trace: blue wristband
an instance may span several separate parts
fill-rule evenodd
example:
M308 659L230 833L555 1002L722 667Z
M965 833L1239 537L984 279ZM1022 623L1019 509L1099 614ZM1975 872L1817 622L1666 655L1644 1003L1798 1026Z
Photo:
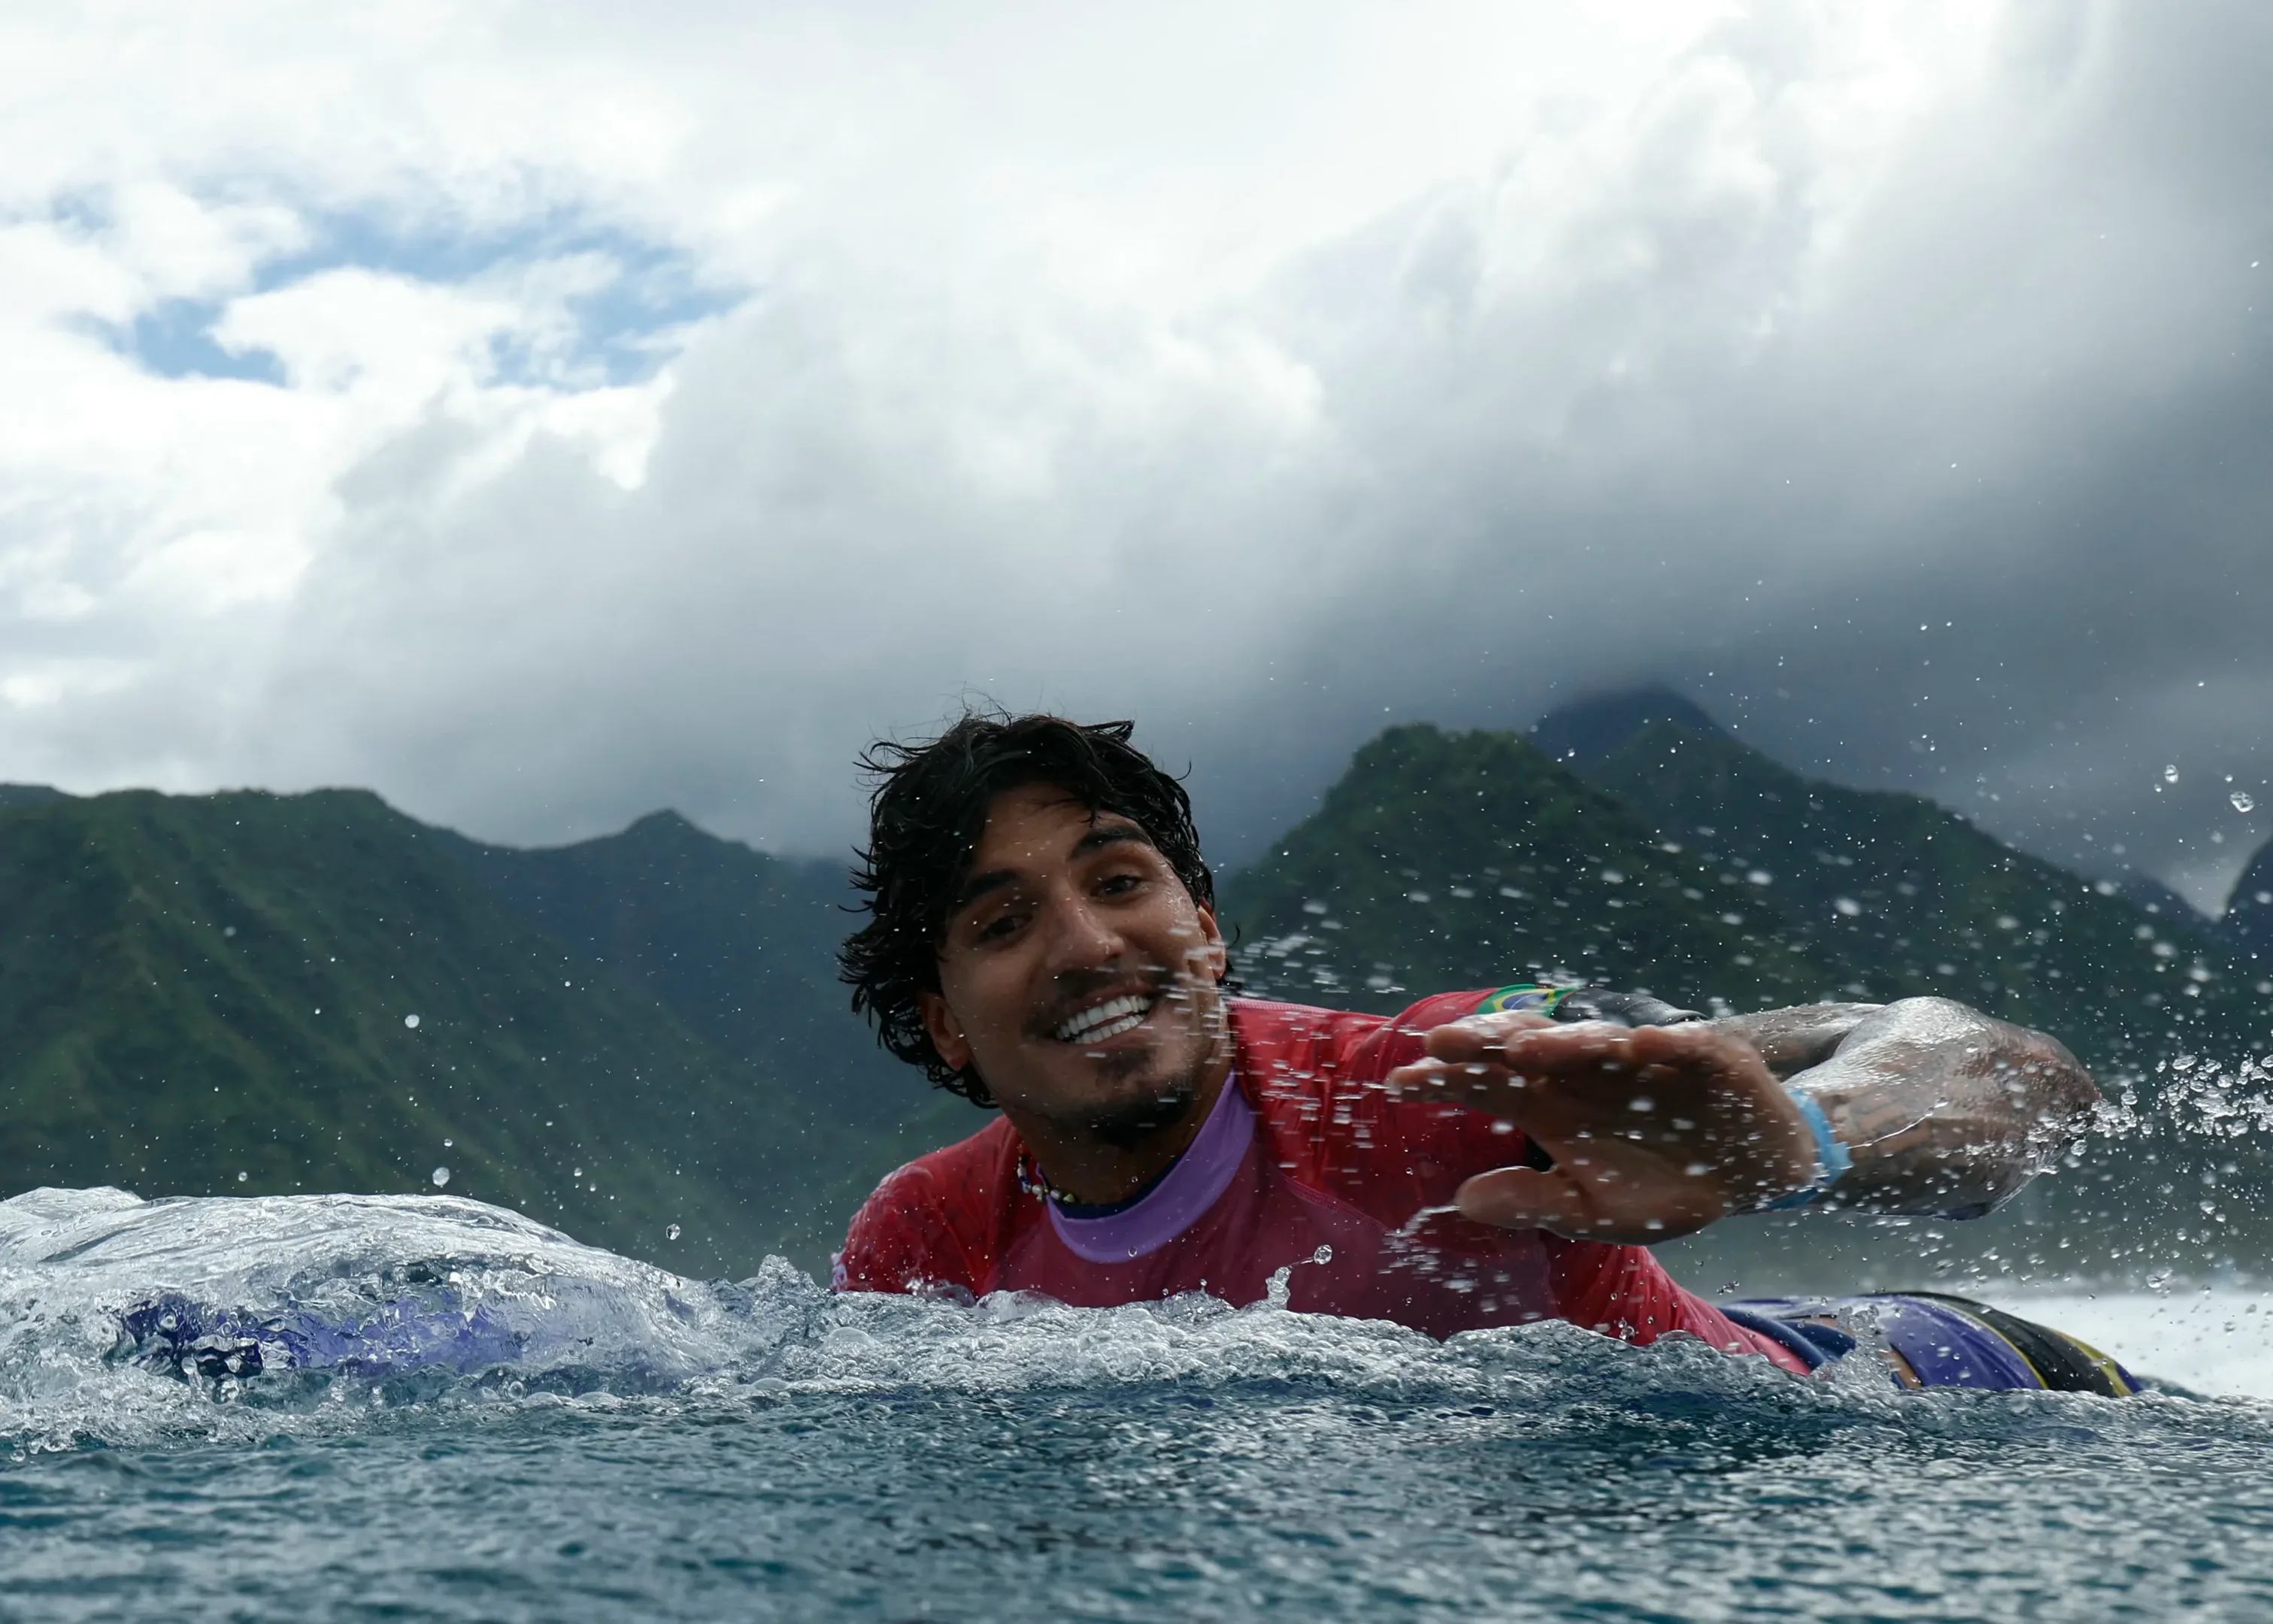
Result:
M1816 1176L1809 1185L1763 1207L1762 1210L1788 1210L1809 1206L1834 1186L1852 1167L1852 1158L1847 1148L1837 1137L1823 1108L1812 1095L1795 1089L1787 1092L1808 1124L1816 1141L1818 1169Z

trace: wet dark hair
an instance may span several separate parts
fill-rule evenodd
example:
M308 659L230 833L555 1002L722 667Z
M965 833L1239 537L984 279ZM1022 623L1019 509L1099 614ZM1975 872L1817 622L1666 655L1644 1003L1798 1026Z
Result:
M1188 796L1181 784L1129 744L1135 724L1124 721L1084 725L1056 716L972 710L933 740L912 745L881 740L862 753L859 765L878 780L871 797L871 835L851 879L872 917L843 944L838 955L840 977L852 987L851 1006L874 1022L881 1047L924 1070L934 1085L986 1107L994 1101L974 1069L951 1067L937 1051L923 1025L919 995L939 990L938 948L952 903L992 802L1004 792L1037 783L1052 785L1095 812L1111 812L1136 823L1199 904L1213 907L1214 882L1201 854Z

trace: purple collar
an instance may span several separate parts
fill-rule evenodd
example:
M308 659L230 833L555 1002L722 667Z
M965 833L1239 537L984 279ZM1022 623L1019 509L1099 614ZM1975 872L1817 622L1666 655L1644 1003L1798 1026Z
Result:
M1178 1238L1213 1206L1231 1184L1253 1139L1255 1115L1232 1075L1227 1079L1218 1100L1194 1141L1147 1194L1127 1208L1099 1217L1076 1218L1063 1216L1054 1201L1046 1201L1051 1224L1060 1239L1080 1259L1099 1264L1124 1262L1147 1255Z

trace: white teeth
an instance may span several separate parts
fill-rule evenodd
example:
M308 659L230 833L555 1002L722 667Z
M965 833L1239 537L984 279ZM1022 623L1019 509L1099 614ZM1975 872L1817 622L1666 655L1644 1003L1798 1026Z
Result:
M1061 1042L1103 1041L1121 1035L1141 1024L1154 1001L1145 997L1127 995L1084 1010L1057 1028L1053 1036Z

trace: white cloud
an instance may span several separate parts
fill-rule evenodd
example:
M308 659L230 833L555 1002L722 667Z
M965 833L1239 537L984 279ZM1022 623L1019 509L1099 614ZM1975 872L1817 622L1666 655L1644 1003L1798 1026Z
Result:
M3 24L29 91L0 110L0 140L22 155L0 191L0 776L99 784L359 782L492 835L566 836L669 801L728 829L804 847L842 844L861 739L935 717L959 692L1138 715L1169 754L1199 759L1204 796L1234 851L1285 821L1384 713L1518 724L1556 693L1647 675L1686 681L1774 747L1850 775L1917 782L2052 848L2076 811L2124 825L2167 868L2191 863L2187 819L2122 793L2139 752L2235 737L2259 674L2263 485L2247 461L2262 297L2244 268L2266 226L2253 91L2265 28L2113 4L1512 7L1442 2L1403 6L915 7L236 6L72 13L27 7ZM2222 707L2161 702L2220 660ZM1932 654L1903 626L1955 622ZM2223 138L2172 137L2177 109ZM2207 597L2214 636L2179 629Z

